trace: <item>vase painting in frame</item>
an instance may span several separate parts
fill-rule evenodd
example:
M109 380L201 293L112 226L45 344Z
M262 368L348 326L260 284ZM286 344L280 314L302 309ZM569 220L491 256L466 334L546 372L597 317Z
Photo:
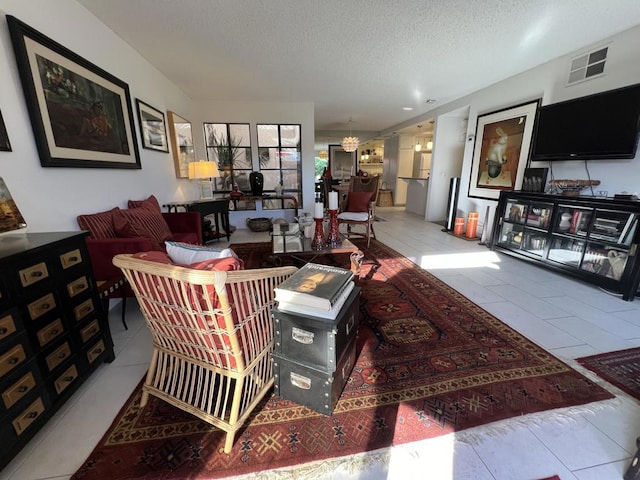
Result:
M528 160L536 112L539 104L539 100L478 116L469 188L469 197L492 199L498 199L501 190L511 191L520 189Z

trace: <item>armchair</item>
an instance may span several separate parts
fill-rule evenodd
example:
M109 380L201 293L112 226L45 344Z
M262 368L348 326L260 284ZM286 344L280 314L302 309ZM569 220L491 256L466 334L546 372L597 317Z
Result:
M287 267L241 270L241 259L228 258L196 264L185 267L171 264L167 257L159 252L134 255L116 255L113 263L121 269L134 291L153 339L153 353L143 388L141 407L146 405L150 394L215 426L226 432L224 452L231 453L236 433L274 383L271 356L274 345L274 335L271 311L275 303L274 288L296 271L296 267Z
M376 238L373 226L375 218L375 209L380 186L380 175L373 176L351 176L347 195L343 198L338 217L339 224L346 224L347 228L347 237L354 235L362 236L367 239L367 247L369 247L371 237ZM364 226L365 232L352 231L352 227L359 225Z

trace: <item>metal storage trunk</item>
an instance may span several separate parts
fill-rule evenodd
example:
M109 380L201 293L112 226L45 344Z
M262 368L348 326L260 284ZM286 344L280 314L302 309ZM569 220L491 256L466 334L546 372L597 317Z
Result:
M325 319L297 313L283 312L276 307L272 309L275 325L275 351L279 356L300 362L328 373L332 373L336 370L338 361L347 347L355 337L359 323L359 304L360 288L356 286L352 290L343 307L335 319Z
M331 373L311 367L282 355L274 352L272 356L274 371L274 393L282 398L293 401L325 415L331 415L338 401L355 363L356 357L356 340L355 337L345 350L338 362L336 370Z

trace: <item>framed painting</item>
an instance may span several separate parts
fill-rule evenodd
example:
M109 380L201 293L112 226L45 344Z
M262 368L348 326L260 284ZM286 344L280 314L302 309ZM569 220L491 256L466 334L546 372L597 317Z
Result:
M1 111L0 114L0 151L12 151L7 133Z
M329 157L328 166L333 180L348 180L351 176L355 174L357 150L350 152L346 152L341 145L335 145L331 144L328 145L329 151Z
M531 141L536 112L539 104L539 100L478 116L473 155L468 196L489 199L498 199L501 190L511 191L520 189L528 160Z
M192 127L189 121L174 112L168 111L169 133L171 139L174 161L176 176L178 178L188 178L189 163L195 160L195 151L193 141Z
M136 104L142 140L142 148L164 152L169 152L164 114L160 111L140 100L136 98Z
M7 15L7 19L21 81L42 167L87 167L140 169L141 165L135 135L134 122L128 85L105 71L12 16Z

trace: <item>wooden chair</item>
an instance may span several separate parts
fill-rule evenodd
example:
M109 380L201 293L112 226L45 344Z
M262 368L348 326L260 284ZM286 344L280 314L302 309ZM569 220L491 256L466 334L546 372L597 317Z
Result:
M369 247L371 237L376 238L373 226L375 218L375 208L381 183L379 174L374 176L351 176L347 195L343 199L338 216L339 224L346 224L347 228L347 236L356 235L367 238L367 247ZM358 225L364 226L365 232L354 232L351 228ZM363 199L367 200L365 203Z
M271 354L274 345L271 312L274 302L274 288L296 271L296 267L286 267L229 271L204 271L141 259L125 254L114 257L114 264L123 271L136 296L153 339L153 354L144 385L141 406L146 405L149 393L225 431L224 453L230 453L236 434L253 410L273 385Z

